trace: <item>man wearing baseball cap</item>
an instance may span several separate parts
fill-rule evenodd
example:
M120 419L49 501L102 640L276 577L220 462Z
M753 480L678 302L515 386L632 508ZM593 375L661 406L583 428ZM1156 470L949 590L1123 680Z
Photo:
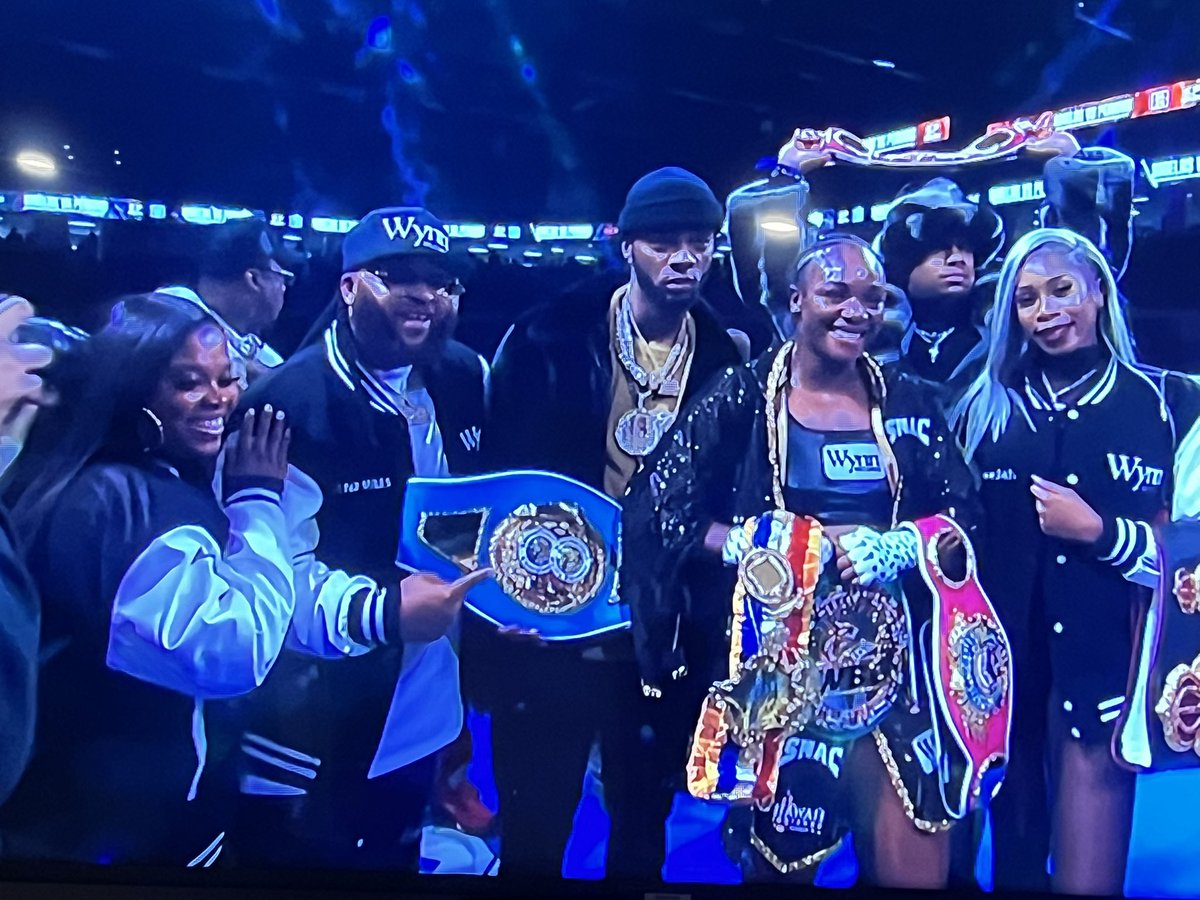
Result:
M531 311L509 330L495 358L484 444L488 467L495 469L540 469L566 474L621 501L642 458L661 440L680 409L710 376L741 361L734 343L702 301L701 283L710 266L724 211L708 185L692 173L673 167L656 170L633 184L619 218L620 248L626 264L623 284ZM501 870L504 875L558 877L593 739L599 735L605 803L612 821L606 869L610 877L660 878L665 852L665 823L677 784L681 787L687 743L705 688L683 679L658 698L644 696L627 631L610 638L544 645L534 633L481 634L463 660L481 689L468 692L490 709L502 829Z
M226 334L232 359L244 367L251 379L282 363L282 357L259 336L276 321L283 307L286 289L295 280L286 251L272 240L266 227L261 221L249 220L214 226L199 261L199 276L194 287L175 285L159 289L159 293L167 293L196 304L216 319Z
M449 584L432 575L403 573L395 564L404 494L409 477L470 473L476 471L487 364L451 337L463 286L455 279L446 226L423 208L389 208L371 211L344 239L339 308L322 337L254 384L242 407L285 410L292 429L288 490L318 494L316 560L307 564L327 584L317 601L334 633L345 634L345 658L329 660L285 653L261 688L241 701L235 729L241 734L239 817L230 849L242 864L363 868L416 868L422 819L433 783L436 753L460 735L462 720L457 658L445 635L454 623L467 588L488 574L484 570Z

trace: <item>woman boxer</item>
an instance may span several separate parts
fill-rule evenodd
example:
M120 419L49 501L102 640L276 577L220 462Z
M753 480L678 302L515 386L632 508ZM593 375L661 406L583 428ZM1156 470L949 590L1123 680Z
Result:
M706 668L714 682L726 677L721 660L684 660L673 640L681 615L660 586L671 582L694 552L719 553L728 564L740 563L754 546L772 546L788 512L819 520L826 536L809 648L820 682L820 699L809 721L779 748L780 774L769 805L735 811L726 830L747 879L802 877L852 829L864 876L875 884L935 888L946 883L951 814L942 796L934 705L918 652L918 635L931 614L929 595L917 574L918 538L908 523L941 513L969 531L975 504L973 479L945 424L931 389L908 375L883 369L865 352L879 326L889 291L877 256L859 239L833 233L800 256L791 295L792 339L751 366L729 370L697 399L639 476L649 483L625 511L622 594L631 603L638 654L649 694L683 667ZM726 618L690 616L689 626L725 632L731 622ZM746 624L733 615L734 652ZM744 523L757 516L753 533Z

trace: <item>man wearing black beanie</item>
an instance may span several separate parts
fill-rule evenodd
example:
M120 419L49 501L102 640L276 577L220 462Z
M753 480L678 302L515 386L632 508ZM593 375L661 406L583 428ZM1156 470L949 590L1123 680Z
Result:
M633 184L618 222L621 251L629 268L625 284L533 310L510 328L494 360L482 450L490 469L544 469L570 476L621 501L633 474L671 425L682 406L714 374L742 361L734 344L701 299L701 283L710 265L724 209L706 184L690 172L674 167L654 171ZM682 677L658 698L644 695L628 634L547 645L534 634L480 633L463 658L469 693L492 714L495 771L502 819L501 870L504 875L558 877L594 739L599 738L605 804L612 820L607 867L608 876L659 879L665 855L665 823L676 788L681 788L688 740L707 686ZM699 570L679 586L695 605L705 601L692 584L724 584L722 571Z

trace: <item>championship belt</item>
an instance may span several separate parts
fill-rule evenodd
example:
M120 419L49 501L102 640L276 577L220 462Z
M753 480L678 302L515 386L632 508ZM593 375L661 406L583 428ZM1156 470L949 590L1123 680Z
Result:
M902 695L911 645L909 616L897 582L882 582L867 587L844 581L833 559L824 566L816 591L810 649L811 657L819 675L819 700L806 730L823 738L850 741L873 731Z
M1113 755L1119 763L1139 771L1159 771L1200 767L1200 521L1172 522L1155 530L1159 554L1159 583L1145 617L1131 672L1130 699L1113 735Z
M630 627L629 612L617 596L617 575L620 563L620 507L610 498L581 483L561 475L537 471L510 471L480 476L437 479L416 477L408 481L402 518L398 565L454 579L481 568L493 568L495 576L473 587L465 599L466 607L495 625L534 629L547 641L577 640Z
M963 530L950 518L938 515L902 525L916 532L921 544L917 567L932 596L932 629L931 656L934 691L943 720L954 741L944 745L943 752L961 754L961 765L950 764L950 782L941 784L945 808L953 818L962 818L979 803L985 779L994 792L1008 758L1011 720L1012 676L1011 651L1007 636L978 579L973 548ZM956 581L944 571L940 543L947 539L961 543L966 561L962 578Z
M1011 123L995 126L962 149L951 151L919 148L907 150L876 150L852 132L837 127L801 130L796 142L804 149L827 154L839 162L870 168L938 168L994 161L1015 156L1029 141L1045 138L1055 130L1052 113L1044 113L1035 120L1020 118ZM765 160L758 168L771 168L777 163L773 160Z
M820 567L821 527L815 520L778 510L746 521L753 545L741 561L732 600L733 624L729 678L713 685L703 703L687 766L688 791L697 798L769 807L774 797L783 743L807 721L816 702L816 671L807 656L814 592ZM783 538L770 546L773 522Z

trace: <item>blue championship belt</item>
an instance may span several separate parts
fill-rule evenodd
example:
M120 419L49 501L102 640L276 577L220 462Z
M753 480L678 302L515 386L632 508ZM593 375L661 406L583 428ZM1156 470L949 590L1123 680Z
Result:
M435 573L449 580L484 567L494 569L494 576L471 589L465 601L469 609L495 625L534 629L547 641L579 640L630 627L629 611L617 596L617 575L620 564L621 508L611 498L571 478L542 471L510 471L480 476L441 479L411 478L407 484L397 562L403 567Z

